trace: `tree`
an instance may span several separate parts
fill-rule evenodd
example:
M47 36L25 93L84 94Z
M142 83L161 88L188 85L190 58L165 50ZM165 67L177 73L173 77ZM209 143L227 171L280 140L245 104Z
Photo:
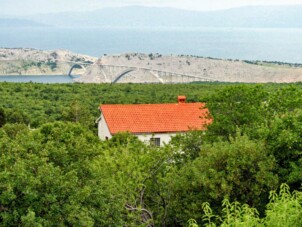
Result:
M6 114L6 122L11 123L12 123L29 124L30 122L30 118L24 111L13 109L15 110L8 110Z
M278 116L281 114L285 113L292 112L298 109L301 109L302 103L302 89L298 86L297 86L290 85L283 88L281 88L276 91L271 93L270 96L268 103L268 109L271 117Z
M127 139L127 134L123 135L112 141L101 142L97 136L81 125L73 123L56 122L46 124L35 130L30 130L26 125L6 124L0 131L0 222L7 226L25 225L30 226L49 226L53 225L68 226L72 225L89 226L138 225L142 224L152 226L154 222L153 213L148 205L147 194L153 190L150 183L155 175L160 171L166 160L166 154L155 148L148 147L132 136Z
M302 110L298 110L279 117L275 117L272 121L270 129L267 131L267 135L265 138L268 147L270 151L276 159L277 163L276 173L277 172L280 178L281 182L285 182L289 184L291 188L296 190L301 187L302 179L302 117Z
M209 110L213 118L213 123L208 126L209 131L208 135L214 140L221 138L228 140L229 136L234 136L236 133L236 129L239 128L244 132L248 133L253 132L255 128L265 122L266 120L265 116L267 112L266 104L268 99L268 92L264 90L262 86L253 86L242 85L238 86L227 87L206 99L206 106Z
M73 100L71 104L62 111L62 116L63 120L78 123L80 123L86 126L93 126L94 124L95 119L91 117L91 116L88 110L89 108L84 104L80 101L76 100Z
M225 199L222 204L222 215L215 215L212 210L208 203L203 203L202 208L204 212L203 218L205 226L209 227L216 226L217 223L220 226L271 226L294 227L298 227L302 225L301 217L302 213L302 191L294 191L292 194L288 185L282 184L280 187L280 192L278 193L275 191L271 191L269 198L270 200L266 207L265 216L262 218L259 217L259 213L256 208L251 207L246 204L242 204L235 202L230 203L228 199ZM196 224L194 226L198 226L196 221L194 219L190 219L190 223Z
M0 129L6 122L6 117L5 112L3 108L0 108Z
M171 141L168 146L170 146L173 151L173 160L181 166L185 164L186 162L191 161L200 156L200 152L205 141L205 131L195 130L193 130L183 134L179 134L173 137L172 137Z
M25 128L22 130L15 130L15 133L11 134L12 129L14 125L6 125L0 133L0 180L1 184L0 197L0 220L3 226L15 226L23 223L31 226L36 225L48 226L53 225L67 226L72 225L90 226L97 225L112 225L114 219L117 223L121 219L122 215L112 210L109 193L106 189L103 179L95 178L94 172L92 172L91 163L102 151L98 138L86 129L79 125L62 123L58 123L48 124L43 126L38 130L33 131ZM111 180L108 177L107 182Z
M119 211L125 215L124 224L133 225L155 226L155 221L153 201L157 199L159 195L154 195L158 190L158 185L154 184L154 178L163 171L168 163L166 162L169 157L169 154L159 148L146 145L140 141L133 135L126 133L121 133L116 135L110 140L106 142L109 148L104 150L104 156L94 160L93 164L96 176L101 179L112 179L108 188L110 188L110 197L115 197L120 204L120 208L125 209Z
M210 202L217 212L220 208L219 205L223 199L227 198L231 200L246 203L252 206L260 208L264 206L268 191L276 187L278 182L278 178L273 172L275 165L274 157L268 154L263 143L251 141L247 136L237 133L236 138L230 138L230 142L218 142L211 145L204 145L201 149L200 156L190 163L183 166L179 171L171 172L168 176L166 182L168 187L172 189L171 197L174 198L169 207L170 221L174 216L181 224L185 224L184 221L193 218L199 221L202 219L199 211L203 202Z

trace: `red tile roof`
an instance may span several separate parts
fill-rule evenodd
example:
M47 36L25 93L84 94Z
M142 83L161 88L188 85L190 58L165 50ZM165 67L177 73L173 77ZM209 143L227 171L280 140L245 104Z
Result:
M100 106L100 111L102 112L111 134L114 134L118 132L123 132L127 131L133 133L157 133L180 132L188 131L191 129L199 129L197 130L205 129L204 125L211 123L211 119L208 118L208 110L204 108L204 103L176 103L174 104L141 104L111 105L105 104Z

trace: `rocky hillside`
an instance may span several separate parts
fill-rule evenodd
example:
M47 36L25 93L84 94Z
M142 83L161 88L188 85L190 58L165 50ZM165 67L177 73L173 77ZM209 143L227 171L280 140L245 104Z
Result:
M104 56L98 59L88 56L74 53L64 50L46 51L33 49L17 48L14 49L0 48L0 75L67 75L71 67L76 63L94 63L84 67L87 69L78 68L73 71L73 74L83 75L75 81L89 83L111 83L119 75L126 70L132 67L146 70L134 70L121 78L118 82L121 83L178 83L198 81L198 79L191 79L169 75L169 73L184 74L194 77L205 78L212 81L229 82L264 83L273 82L279 83L302 82L302 64L291 64L276 62L244 61L236 60L225 60L192 56L165 56L158 54L144 54L132 53L117 55ZM155 70L162 71L167 73L158 74ZM152 69L153 71L147 70Z
M73 53L69 51L63 50L48 51L32 49L28 48L0 48L0 75L63 75L67 74L69 70L75 62L81 62L94 63L96 60L96 58L84 55ZM80 68L76 73L82 73Z
M289 64L274 62L259 62L232 60L226 60L189 56L163 56L159 54L141 54L134 53L130 54L125 54L108 56L104 56L99 59L96 64L91 66L82 77L77 80L78 82L91 83L95 83L110 82L126 68L109 68L104 65L126 66L151 69L190 75L200 77L207 78L214 81L231 82L264 83L271 82L282 83L297 82L302 81L302 65L296 64ZM118 82L131 83L150 83L159 82L154 76L147 72L137 70L127 74ZM173 82L180 82L176 80Z

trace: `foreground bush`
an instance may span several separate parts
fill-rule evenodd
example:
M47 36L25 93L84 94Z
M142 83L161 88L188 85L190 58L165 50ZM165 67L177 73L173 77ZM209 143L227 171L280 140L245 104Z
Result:
M249 207L248 205L242 205L237 202L230 203L227 199L224 200L222 206L222 215L214 215L208 203L204 203L203 206L204 215L203 216L204 226L210 227L219 226L225 227L230 226L244 227L257 226L280 227L298 227L302 226L302 192L298 191L290 192L288 185L282 184L278 195L275 191L271 191L270 196L270 201L266 207L265 217L260 218L257 209ZM191 219L188 221L189 227L196 227L198 226L195 220Z

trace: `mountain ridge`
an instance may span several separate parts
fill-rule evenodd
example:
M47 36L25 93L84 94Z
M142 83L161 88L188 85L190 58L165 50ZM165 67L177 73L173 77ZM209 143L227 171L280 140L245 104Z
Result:
M26 18L34 21L59 27L189 27L249 27L253 28L258 27L271 28L302 28L302 5L288 5L284 6L247 6L214 11L195 11L185 10L168 7L150 7L136 6L116 7L106 8L85 12L72 12L44 14L30 16Z
M50 25L44 24L34 21L26 19L12 18L6 18L0 17L0 26L1 28L18 27L50 27Z

